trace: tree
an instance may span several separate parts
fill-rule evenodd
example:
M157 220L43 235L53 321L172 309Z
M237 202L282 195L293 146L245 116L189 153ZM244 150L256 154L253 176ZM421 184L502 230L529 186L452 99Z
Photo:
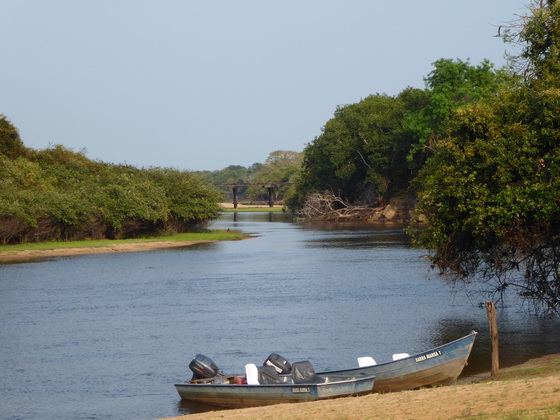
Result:
M251 167L256 169L251 175L249 179L250 183L276 183L293 182L301 170L301 165L303 157L303 153L299 152L283 150L277 150L269 154L264 164L259 165L255 164ZM267 199L268 192L261 187L252 186L247 189L247 196L257 200L262 200ZM275 201L283 198L290 188L286 185L277 189Z
M553 71L558 61L560 5L550 0L545 6L531 9L519 36L526 44L519 57L528 60L530 72L525 72L525 81L517 87L502 91L496 96L455 111L445 136L434 145L434 154L423 169L419 178L421 203L419 209L427 218L427 228L416 236L417 243L434 250L432 261L451 282L482 282L500 296L506 290L513 288L523 297L533 312L560 314L560 92L557 74Z
M405 115L403 125L414 133L415 141L408 158L410 164L413 169L419 169L431 153L434 145L445 131L456 110L496 94L512 77L504 70L495 70L493 65L488 60L484 60L478 65L471 65L469 61L445 59L440 59L433 63L434 68L425 79L426 89L424 95L418 92L403 92L404 97L413 105Z
M406 157L409 151L411 139L410 133L402 126L405 104L401 98L378 94L369 96L357 103L337 107L333 118L326 123L320 136L305 148L301 178L297 188L299 198L295 204L300 206L304 198L315 192L330 191L351 203L374 203L378 197L391 194L407 185L410 175L407 166Z
M513 22L504 29L502 34L504 41L521 46L521 52L516 55L510 55L510 66L524 76L526 82L530 85L543 81L546 83L549 78L558 79L560 75L560 47L557 42L560 32L560 7L556 0L533 0L529 8L530 15L520 17L519 21Z
M20 138L19 133L16 127L12 125L8 119L4 115L0 114L0 153L10 158L22 157L26 155L27 150Z
M301 167L303 157L303 153L293 151L285 150L276 150L278 151L271 152L267 158L264 165L273 168L293 167L297 168Z
M199 175L203 175L210 183L215 184L229 184L242 183L247 182L247 178L248 170L244 166L238 165L231 165L221 170L208 172L203 174L199 172Z
M3 117L0 121L0 136L6 135L2 140L0 152L0 243L7 244L53 240L71 240L89 238L111 238L132 237L147 233L172 232L183 232L205 224L219 215L222 193L201 178L187 172L159 168L141 169L125 165L113 165L87 159L84 152L76 152L59 145L40 151L24 148L16 129Z
M395 196L408 194L409 182L414 179L451 121L455 110L496 94L509 78L506 70L495 70L490 62L485 60L479 65L471 65L469 61L441 59L433 63L434 68L426 78L426 90L407 88L395 97L377 94L369 96L357 103L337 107L334 117L325 124L321 134L305 148L302 172L295 193L290 200L290 207L297 209L302 208L307 197L316 192L330 191L348 203L360 205L386 201Z

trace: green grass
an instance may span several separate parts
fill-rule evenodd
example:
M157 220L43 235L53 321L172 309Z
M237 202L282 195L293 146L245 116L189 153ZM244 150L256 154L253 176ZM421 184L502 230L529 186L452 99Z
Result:
M213 241L238 240L247 237L247 235L236 231L214 230L206 230L199 232L185 233L168 236L157 236L134 239L108 240L88 240L61 242L54 241L50 242L31 243L14 245L0 245L0 251L35 250L69 248L98 247L109 246L113 244L156 242L161 241Z
M553 360L543 366L530 366L522 365L518 367L513 367L499 373L498 378L500 380L517 379L527 377L548 375L560 372L560 360Z

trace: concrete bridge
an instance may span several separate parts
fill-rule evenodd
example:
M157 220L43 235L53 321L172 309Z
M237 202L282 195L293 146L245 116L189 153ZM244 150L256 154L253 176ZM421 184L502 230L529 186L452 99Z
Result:
M291 182L284 182L268 183L264 183L245 183L223 184L214 184L215 186L231 188L233 193L233 202L234 208L237 208L238 203L237 200L237 192L240 187L258 186L268 189L268 194L269 199L268 201L269 207L273 207L274 204L273 195L274 190L284 186L290 186L295 184Z

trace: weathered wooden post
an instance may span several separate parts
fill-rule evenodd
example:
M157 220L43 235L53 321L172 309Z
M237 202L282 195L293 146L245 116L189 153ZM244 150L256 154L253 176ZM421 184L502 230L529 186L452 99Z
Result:
M498 338L498 329L496 317L496 309L494 303L490 301L486 301L486 306L490 329L490 333L492 349L491 357L492 361L491 374L492 377L496 377L499 373L499 361Z

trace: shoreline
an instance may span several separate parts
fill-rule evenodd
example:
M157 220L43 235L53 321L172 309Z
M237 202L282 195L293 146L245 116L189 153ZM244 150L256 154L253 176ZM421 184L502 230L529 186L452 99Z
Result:
M221 241L221 239L202 239L185 241L177 240L159 240L144 241L140 240L123 243L111 243L111 240L107 240L107 245L96 246L70 247L34 249L0 250L0 264L35 262L45 259L57 257L64 257L111 253L138 252L185 247L203 243ZM243 205L239 204L239 208L251 209L270 209L261 205ZM225 210L233 209L233 203L219 203ZM244 239L251 238L248 234Z
M139 252L190 246L201 243L216 242L213 240L194 240L192 241L155 241L143 242L117 243L109 243L103 246L95 247L54 248L46 249L13 250L5 251L0 251L0 263L22 263L54 257L74 256L113 253L134 252Z
M227 419L245 419L258 418L275 420L310 419L322 420L352 418L385 419L453 419L457 418L468 419L514 419L560 418L560 352L529 360L519 365L501 369L497 378L491 378L489 372L461 378L453 385L381 394L373 393L367 395L293 404L287 404L239 409L217 409L213 411L168 417L159 420L186 420L222 418Z

